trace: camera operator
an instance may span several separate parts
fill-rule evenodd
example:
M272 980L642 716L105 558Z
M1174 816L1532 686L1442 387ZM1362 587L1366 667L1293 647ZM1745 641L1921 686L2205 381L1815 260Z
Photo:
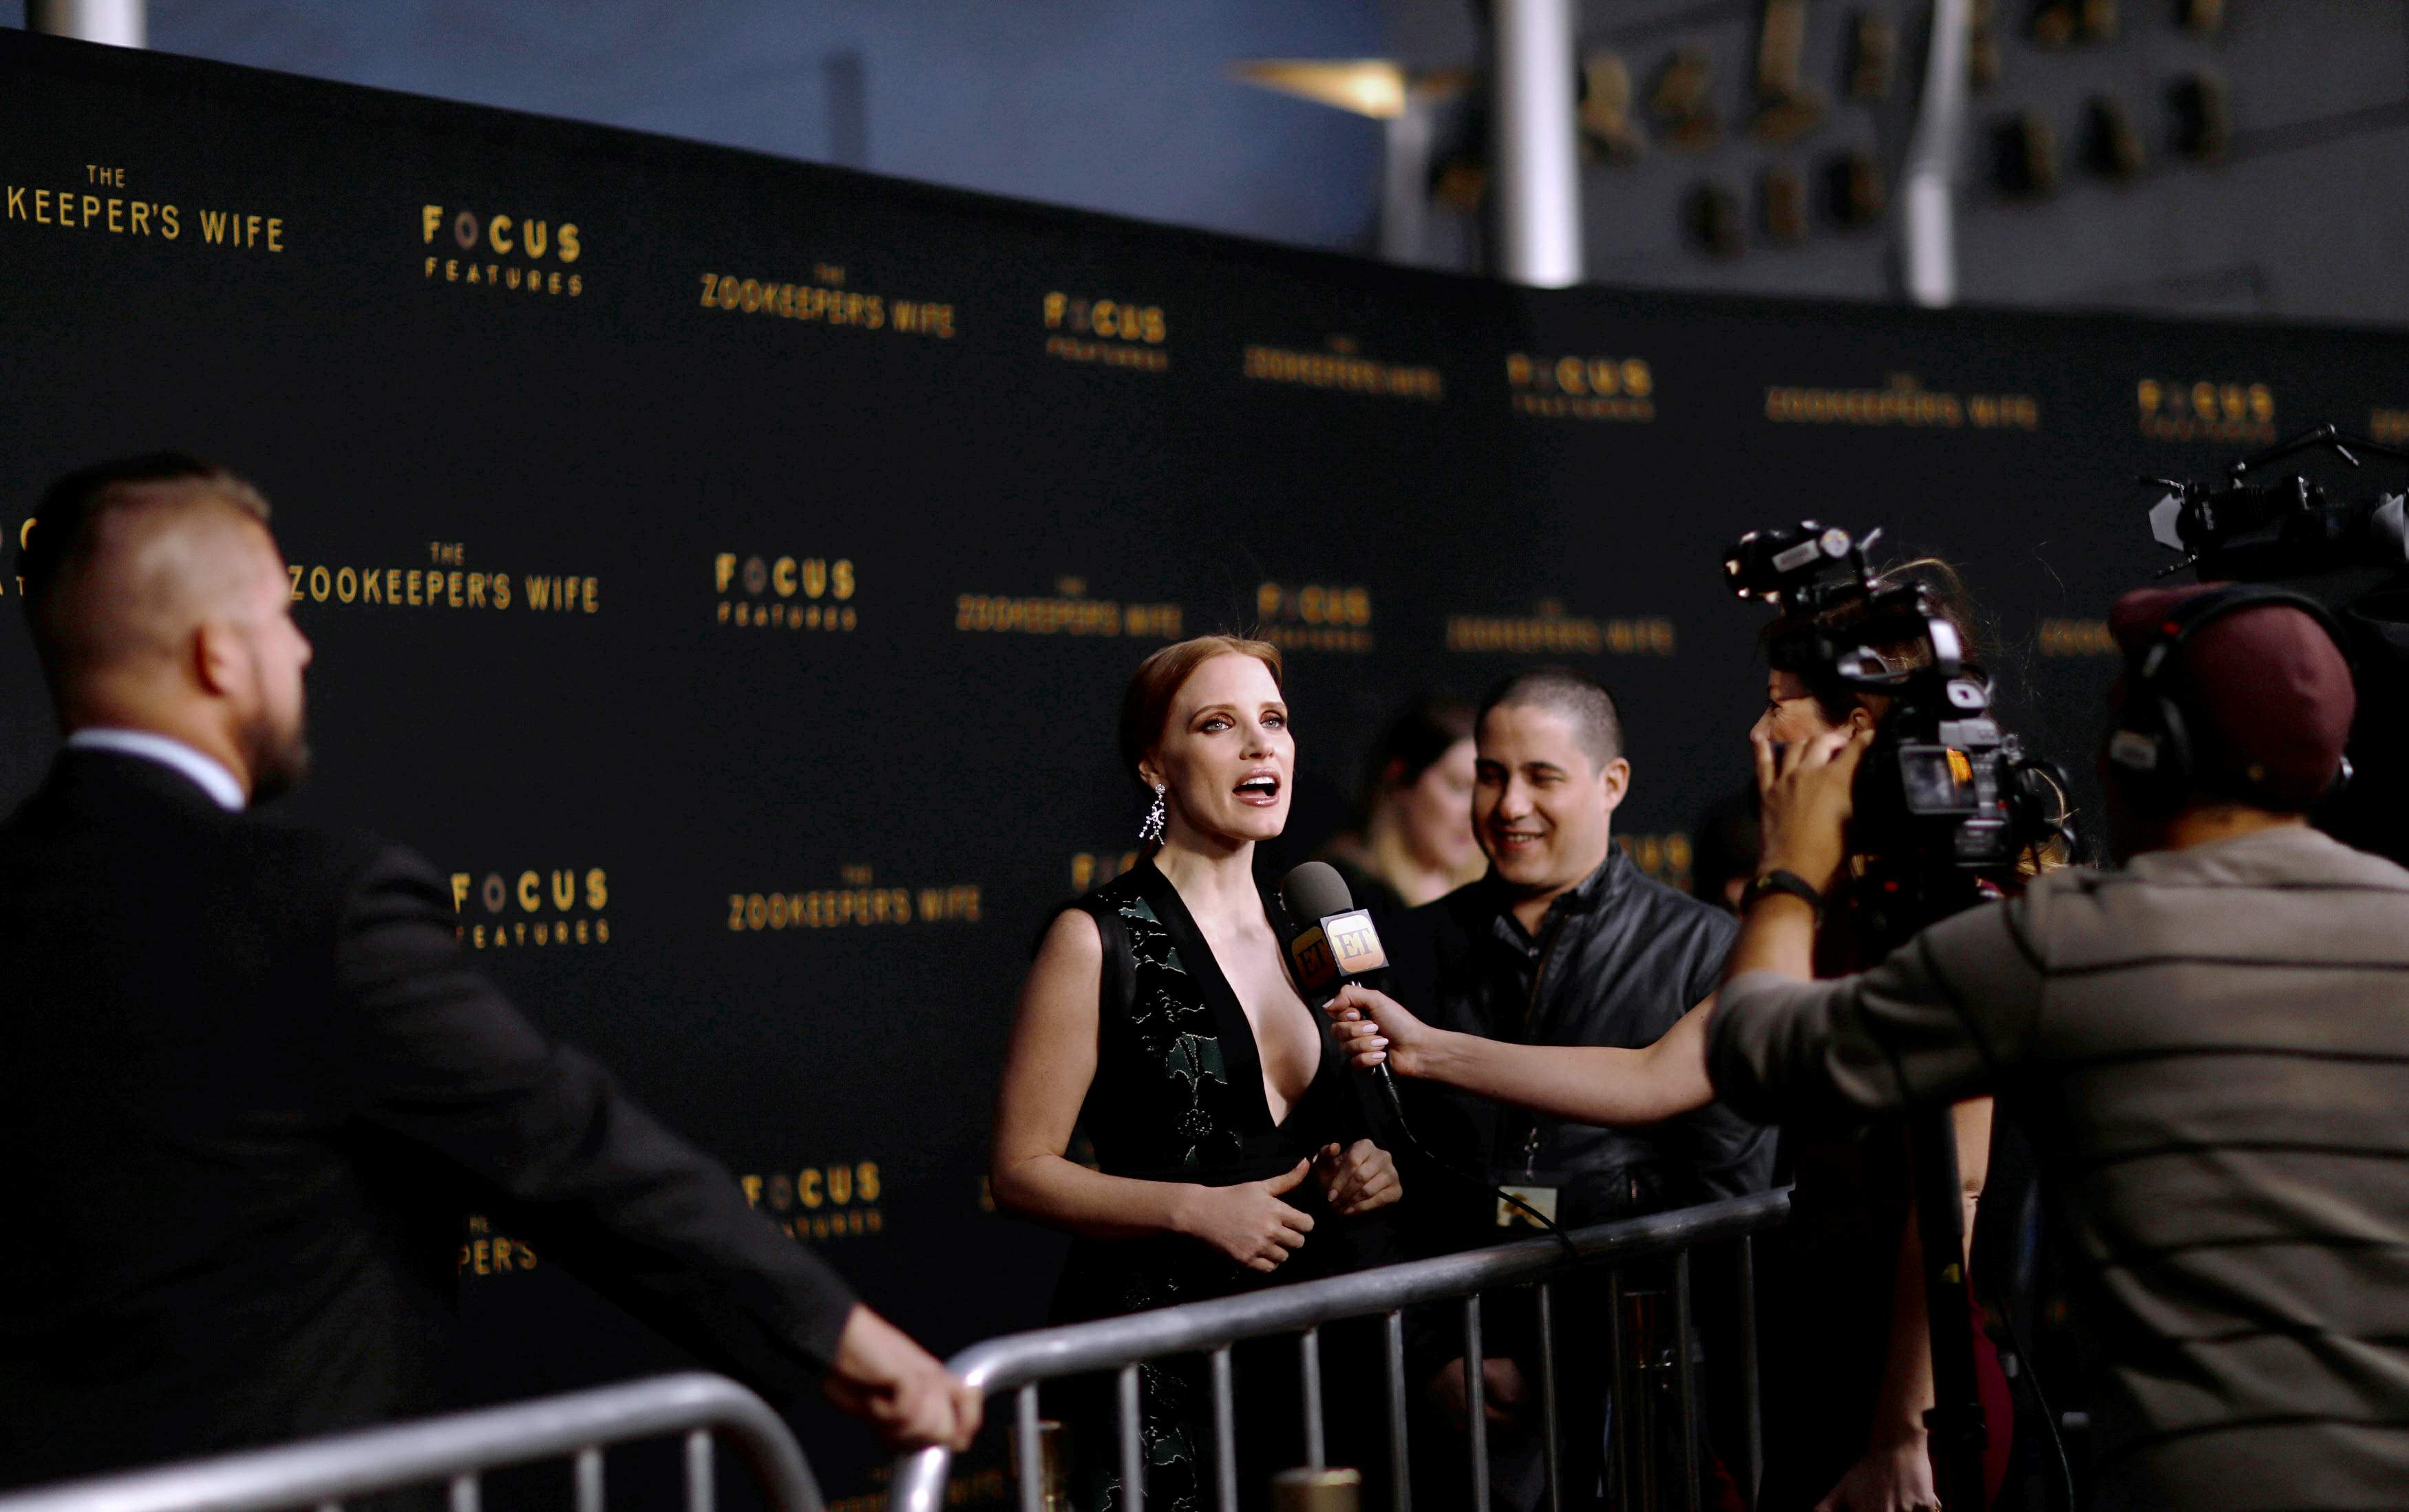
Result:
M2029 1092L2028 1124L2048 1159L2105 1375L2092 1391L2102 1507L2359 1507L2398 1505L2409 1445L2408 1145L2399 1116L2409 1049L2409 872L2311 830L2304 813L2337 782L2356 701L2347 665L2315 606L2262 589L2144 590L2118 602L2110 625L2129 662L2103 765L2119 847L2135 857L2122 874L2063 873L1924 931L1864 975L1810 982L1816 914L1805 899L1764 888L1753 897L1706 1042L1716 1088L1764 1116L1843 1120L1997 1090ZM1862 732L1825 736L1776 757L1764 744L1766 868L1825 886L1839 871Z
M1836 1512L1905 1512L1938 1505L1924 1417L1935 1401L1928 1317L1905 1130L1891 1122L1858 1138L1815 1137L1814 1130L1786 1130L1784 1148L1795 1183L1792 1220L1777 1247L1783 1260L1771 1276L1764 1322L1768 1393L1794 1404L1767 1428L1764 1490L1767 1506L1810 1505ZM1839 683L1796 648L1804 631L1852 628L1866 602L1849 599L1812 624L1788 613L1769 627L1767 707L1751 731L1763 788L1768 755L1840 734L1867 742L1891 712L1892 699ZM1859 970L1882 955L1887 944L1854 906L1855 892L1827 884L1811 964L1825 977ZM1923 557L1885 570L1874 583L1876 594L1920 583L1971 665L1979 649L1972 604L1956 571L1939 558ZM1984 1483L1989 1496L1997 1498L2008 1467L2013 1418L2009 1386L1991 1341L1977 1328L1972 1346L1985 1423ZM1991 1098L1960 1101L1953 1109L1968 1250L1988 1171L1993 1115ZM1894 672L1929 663L1930 648L1915 634L1868 625L1868 645ZM1849 864L1860 871L1880 864L1879 842L1853 836ZM1754 877L1781 870L1759 857ZM1742 889L1742 909L1762 888Z

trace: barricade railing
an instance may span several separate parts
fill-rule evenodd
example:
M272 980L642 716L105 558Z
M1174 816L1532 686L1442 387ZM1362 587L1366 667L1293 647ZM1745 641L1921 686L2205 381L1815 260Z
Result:
M749 1466L772 1512L824 1512L823 1501L798 1445L778 1415L762 1399L731 1380L705 1373L685 1373L503 1405L0 1495L0 1512L280 1512L296 1507L339 1512L346 1501L424 1486L445 1485L451 1512L479 1512L483 1473L560 1456L571 1457L575 1512L605 1512L604 1448L640 1439L683 1433L686 1512L713 1512L715 1500L714 1438L723 1433Z
M1489 1474L1479 1294L1512 1287L1535 1288L1548 1506L1560 1505L1559 1419L1551 1283L1572 1274L1608 1269L1609 1338L1596 1342L1617 1363L1608 1408L1619 1438L1627 1438L1619 1268L1669 1257L1673 1270L1672 1365L1687 1489L1681 1494L1692 1512L1701 1504L1697 1386L1692 1357L1691 1251L1727 1241L1736 1246L1738 1362L1743 1417L1740 1484L1753 1505L1761 1442L1754 1330L1753 1236L1782 1223L1790 1206L1786 1188L1568 1231L1569 1246L1547 1237L1119 1317L998 1337L956 1354L948 1367L998 1405L1011 1391L1020 1512L1042 1512L1046 1492L1039 1440L1039 1383L1087 1373L1117 1371L1118 1454L1125 1512L1143 1512L1143 1456L1138 1424L1139 1363L1176 1355L1209 1355L1215 1435L1215 1487L1219 1512L1237 1512L1232 1348L1238 1341L1296 1333L1307 1465L1321 1470L1325 1451L1319 1330L1325 1323L1375 1316L1384 1317L1388 1476L1396 1512L1409 1512L1410 1486L1404 1309L1461 1299L1468 1408L1469 1492L1465 1505L1489 1512ZM938 1512L945 1505L950 1453L930 1447L903 1457L895 1464L890 1512Z

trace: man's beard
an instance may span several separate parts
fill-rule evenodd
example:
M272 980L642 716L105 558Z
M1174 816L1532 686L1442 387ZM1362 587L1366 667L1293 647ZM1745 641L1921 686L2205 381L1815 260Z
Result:
M273 716L264 713L242 732L252 776L251 802L254 805L265 803L292 791L307 778L311 759L303 720L297 713L289 727L280 727Z

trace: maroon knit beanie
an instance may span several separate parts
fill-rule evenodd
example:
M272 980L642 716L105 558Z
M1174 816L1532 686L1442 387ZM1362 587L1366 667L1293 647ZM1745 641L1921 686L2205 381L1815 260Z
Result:
M2302 609L2269 603L2217 614L2189 636L2161 684L2181 710L2193 752L2195 785L2207 794L2239 798L2272 809L2302 813L2329 789L2339 770L2357 704L2349 664L2324 626ZM2109 615L2112 635L2129 657L2168 628L2176 609L2191 598L2229 585L2214 584L2137 590L2120 598Z

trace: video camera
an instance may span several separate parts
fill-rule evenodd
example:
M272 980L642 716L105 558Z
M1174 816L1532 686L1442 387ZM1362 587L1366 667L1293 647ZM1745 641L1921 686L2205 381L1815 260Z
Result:
M2359 695L2359 711L2349 745L2357 779L2315 814L2317 826L2352 845L2409 863L2409 805L2401 778L2409 772L2409 496L2372 488L2346 494L2297 471L2277 474L2275 463L2320 450L2356 470L2364 455L2409 464L2409 452L2346 435L2329 424L2230 464L2220 480L2197 482L2146 476L2141 481L2160 490L2148 513L2153 539L2184 555L2160 576L2192 569L2200 580L2280 584L2323 602L2347 633Z
M2298 472L2260 482L2256 477L2274 463L2322 447L2357 468L2359 451L2399 461L2409 461L2409 453L2346 436L2329 424L2230 465L2221 483L2146 477L2141 481L2170 490L2149 509L2150 530L2159 544L2185 554L2169 572L2197 567L2202 580L2269 582L2351 568L2401 569L2409 565L2409 497L2399 492L2335 501L2319 483Z
M1865 879L1874 932L1894 942L2012 879L2021 858L2065 833L2061 780L2046 763L2027 758L2019 741L1992 717L1989 681L1968 662L1960 635L1925 583L1883 583L1866 557L1882 532L1853 539L1847 531L1809 522L1748 533L1724 554L1724 580L1736 596L1775 605L1786 622L1768 643L1772 666L1796 674L1818 698L1836 705L1863 691L1893 699L1855 778L1853 849L1874 858Z

